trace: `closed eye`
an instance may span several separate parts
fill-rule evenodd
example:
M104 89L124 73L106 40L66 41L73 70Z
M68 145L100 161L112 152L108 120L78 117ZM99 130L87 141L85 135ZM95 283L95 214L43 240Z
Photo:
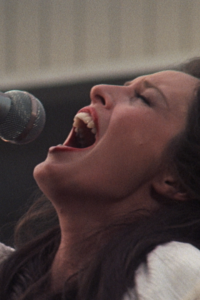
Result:
M142 99L143 102L149 106L151 106L151 104L149 100L147 100L149 99L144 96L138 93L136 93L136 97Z

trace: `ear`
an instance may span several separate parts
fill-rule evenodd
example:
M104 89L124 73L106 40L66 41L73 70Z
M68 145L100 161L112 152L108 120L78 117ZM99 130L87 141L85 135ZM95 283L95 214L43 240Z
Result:
M159 178L155 178L152 183L152 186L155 192L159 195L166 198L171 198L169 199L174 200L183 201L188 200L188 196L187 192L183 190L178 181L173 175L168 175L160 175Z

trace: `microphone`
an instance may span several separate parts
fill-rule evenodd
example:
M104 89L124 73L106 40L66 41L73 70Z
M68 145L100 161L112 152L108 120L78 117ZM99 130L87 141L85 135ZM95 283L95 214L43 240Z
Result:
M36 139L43 129L46 120L45 111L40 101L31 94L24 91L13 90L5 93L0 93L0 138L4 141L16 144L25 144L30 142Z

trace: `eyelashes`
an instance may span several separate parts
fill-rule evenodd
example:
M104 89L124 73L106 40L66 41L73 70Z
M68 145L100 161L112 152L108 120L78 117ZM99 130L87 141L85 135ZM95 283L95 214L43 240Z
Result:
M141 99L146 105L151 106L150 100L144 96L138 93L136 93L136 97Z

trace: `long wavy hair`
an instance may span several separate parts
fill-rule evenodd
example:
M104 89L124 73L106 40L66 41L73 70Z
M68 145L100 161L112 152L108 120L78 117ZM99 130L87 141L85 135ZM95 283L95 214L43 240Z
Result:
M138 218L139 212L125 217L116 224L112 224L107 228L102 228L102 231L115 232L106 244L96 254L86 266L68 279L60 292L56 294L50 293L50 268L60 242L60 230L56 213L50 202L43 195L36 201L16 227L15 238L16 251L1 265L0 276L0 299L9 300L36 300L45 299L54 300L59 299L65 300L69 299L78 300L121 300L128 289L134 287L134 275L139 265L146 260L147 255L158 245L172 241L187 242L200 249L200 130L200 82L188 113L188 121L185 131L172 140L168 148L168 154L174 171L179 179L180 185L188 194L188 201L177 201L169 202L153 213ZM195 59L182 66L179 70L194 76L200 79L200 59ZM91 236L91 240L101 236L99 232ZM153 190L152 195L157 196ZM80 248L85 246L81 243Z

